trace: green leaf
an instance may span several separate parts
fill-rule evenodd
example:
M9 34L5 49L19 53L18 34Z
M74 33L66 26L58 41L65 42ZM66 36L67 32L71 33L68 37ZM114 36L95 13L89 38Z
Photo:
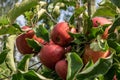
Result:
M115 4L119 9L120 7L120 0L111 0L111 2Z
M41 45L33 39L31 39L27 38L26 40L29 46L35 50L33 51L35 51L39 52L42 46L43 45Z
M27 80L51 80L53 79L48 79L41 75L32 70L27 71L29 72L22 73L24 78Z
M19 69L23 71L28 71L29 62L30 58L34 55L30 55L28 54L26 55L25 55L23 59L19 62L18 66L18 70Z
M16 67L14 59L14 49L15 47L14 46L16 35L12 35L8 37L7 36L7 41L5 45L7 46L5 47L11 50L8 52L8 53L5 61L8 67L12 72L16 72Z
M34 30L36 34L36 36L42 38L46 41L49 42L49 33L47 29L46 29L44 25L39 25L39 27L34 28Z
M67 54L68 68L67 76L67 80L74 80L78 72L82 69L83 65L82 58L81 60L80 56L73 52L71 52Z
M7 55L10 50L11 49L7 49L3 50L0 54L0 64L2 64L5 60Z
M83 69L84 70L91 66L95 65L94 64L92 60L88 61L88 62Z
M0 54L0 64L2 64L5 60L7 55L10 50L11 49L7 49L3 50Z
M23 78L25 77L23 77L22 73L18 72L19 73L13 74L12 79L13 80L27 80Z
M109 47L110 47L116 50L116 53L120 53L120 44L118 42L111 40L106 41L108 42Z
M22 14L26 11L30 10L30 9L38 4L39 0L24 0L22 3L18 4L16 4L14 8L9 11L8 16L9 19L12 24L16 19L16 18Z
M106 8L102 7L104 8L98 8L94 14L93 17L98 16L110 17L114 17L117 13L113 10L108 9L110 8Z
M81 6L80 8L75 9L75 14L74 12L75 17L79 17L81 13L83 13L86 9L86 7L85 6Z
M106 58L102 58L97 61L94 65L89 67L78 74L77 77L78 80L90 80L94 78L99 76L100 75L104 75L108 72L112 65L113 61L113 54L110 55L110 56Z
M18 27L14 26L10 26L6 25L7 26L1 26L0 31L0 35L9 34L14 35L12 34L17 34L21 33L21 31Z
M109 33L110 33L114 32L116 28L120 26L120 14L115 20L109 31Z
M95 16L99 16L112 17L112 18L117 14L116 9L116 7L111 3L109 2L111 1L104 1L99 4L100 6L99 7L93 15L93 18Z
M2 25L6 25L10 23L9 22L6 16L1 16L0 19L0 26Z

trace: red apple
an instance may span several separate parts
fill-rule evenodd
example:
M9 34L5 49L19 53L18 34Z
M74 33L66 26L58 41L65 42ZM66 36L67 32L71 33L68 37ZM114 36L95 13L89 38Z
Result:
M59 77L63 79L64 80L66 80L67 73L67 69L68 65L66 60L60 60L60 61L56 63L55 68L56 73L60 76Z
M83 55L83 60L85 64L90 60L93 60L94 64L98 59L102 58L105 58L109 56L110 55L110 51L108 50L104 52L105 51L94 51L89 47L91 46L87 45L85 47L85 51Z
M76 32L75 27L74 29L70 28L67 22L61 22L56 25L55 26L52 31L51 34L51 38L53 41L55 43L59 45L64 46L68 45L73 39L69 34L68 32L72 32ZM71 31L71 30L72 30L73 31Z
M34 32L33 31L29 31L26 33L20 34L16 39L16 45L19 52L23 54L29 54L33 53L33 49L32 48L28 46L26 39L27 38L28 38L32 39L34 35Z
M19 35L16 39L16 45L19 52L23 54L30 54L34 53L33 48L29 47L29 45L27 43L26 38L33 39L37 41L41 44L44 45L45 43L43 39L41 38L36 37L36 36L33 30L29 28L31 27L27 26L23 26L22 29L23 31L27 31L26 32Z
M107 24L111 24L112 22L106 18L102 17L95 17L93 18L92 19L93 25L94 27L98 27L100 24L101 26Z
M47 67L51 69L54 69L55 68L55 64L60 60L63 58L65 52L63 47L60 46L55 44L50 44L43 46L40 52L39 53L40 60L42 64L43 64Z
M93 25L94 27L98 27L100 24L102 26L106 24L111 24L112 22L106 18L102 17L96 17L92 18ZM110 26L108 27L107 27L102 35L103 40L104 39L107 39L108 35L108 32L111 26Z

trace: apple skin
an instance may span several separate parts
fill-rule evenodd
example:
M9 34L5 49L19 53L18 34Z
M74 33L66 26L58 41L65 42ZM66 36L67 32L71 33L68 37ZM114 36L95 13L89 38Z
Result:
M36 36L33 30L29 28L31 27L27 26L23 26L22 29L23 31L27 31L26 32L19 35L16 39L16 46L18 50L21 54L30 54L34 53L33 48L29 47L29 45L27 43L26 38L33 39L40 43L40 44L44 45L45 43L43 39L41 38L36 37Z
M56 63L55 68L56 73L60 76L59 77L63 79L64 80L66 80L67 72L68 64L66 60L60 60L60 61Z
M85 46L85 51L83 55L83 62L86 64L89 60L93 60L94 64L98 59L103 58L105 58L109 56L110 55L110 51L108 50L104 52L102 51L93 51L92 48L91 50L89 45L88 45Z
M100 24L102 26L106 24L110 24L113 23L109 20L103 17L96 17L92 18L93 25L94 27L98 27Z
M34 32L33 31L29 31L26 33L20 34L16 39L16 45L19 52L23 54L32 54L33 53L33 49L29 47L27 43L26 38L28 38L32 39L34 35Z
M58 45L54 44L47 44L49 45L44 45L39 53L39 57L42 64L43 64L47 67L51 69L54 69L55 68L55 64L60 60L62 59L65 53L65 52L64 48Z
M51 33L51 38L55 44L57 44L61 46L65 46L69 44L73 39L69 34L68 32L71 32L75 33L76 31L75 27L74 29L69 27L68 23L66 22L59 22L61 23L56 24Z

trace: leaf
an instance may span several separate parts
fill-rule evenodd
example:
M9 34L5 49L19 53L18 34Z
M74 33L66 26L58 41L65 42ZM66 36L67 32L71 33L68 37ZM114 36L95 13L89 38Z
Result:
M116 11L116 7L111 3L109 2L111 1L104 1L99 4L100 6L99 7L93 15L93 17L98 16L111 17L113 18L117 13Z
M81 6L80 8L75 9L75 14L74 12L75 17L79 17L81 13L83 13L86 9L86 7L85 6Z
M8 37L7 40L6 44L6 48L10 49L9 53L8 53L5 61L8 67L12 72L16 72L16 67L14 59L14 44L16 36L17 35L12 35Z
M27 80L51 80L53 79L48 79L41 75L32 70L27 71L29 72L22 73L24 78Z
M44 25L39 25L39 27L34 28L34 30L36 34L36 36L42 38L46 41L49 42L49 33L47 29L46 29Z
M111 10L108 8L98 8L94 14L93 17L98 16L110 17L114 17L117 13L115 11Z
M30 58L34 55L31 55L27 54L29 55L25 55L23 59L19 62L18 66L18 70L19 69L23 71L28 71L29 62Z
M13 23L17 17L24 13L26 11L30 10L30 9L38 4L39 0L24 0L22 3L14 5L16 6L8 12L8 17L11 23Z
M1 26L0 31L0 35L9 34L14 35L12 34L17 34L21 33L21 30L17 27L13 26L9 26L5 25L7 26Z
M43 45L39 45L39 43L38 43L33 39L26 38L26 40L29 46L35 50L33 51L35 51L39 52L42 46Z
M100 75L105 75L111 67L113 62L113 54L110 55L110 56L106 58L102 58L97 61L94 65L89 67L81 72L77 75L77 80L89 80L99 76Z
M119 9L120 7L120 0L111 0L111 2L115 4Z
M116 53L120 53L120 44L118 42L111 40L107 40L109 47L110 47L116 50Z
M0 26L2 25L6 25L10 23L9 22L6 16L1 16L0 19Z
M12 79L13 80L27 80L23 78L25 77L23 77L22 73L18 72L19 73L13 74Z
M11 49L7 49L3 50L0 54L0 64L2 64L5 60L7 55L10 50Z
M115 20L113 23L113 24L109 30L109 34L110 33L114 32L116 28L120 26L120 14Z
M83 65L82 58L81 60L80 56L73 52L71 52L67 54L68 68L67 76L67 80L74 80L78 72L82 69Z

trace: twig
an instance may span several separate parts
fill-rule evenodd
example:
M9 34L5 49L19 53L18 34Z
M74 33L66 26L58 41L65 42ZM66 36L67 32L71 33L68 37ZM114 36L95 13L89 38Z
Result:
M37 73L40 68L41 68L42 64L36 69L36 71Z
M34 64L28 67L30 68L42 62L38 62Z
M46 13L51 19L54 23L57 23L51 15L46 11Z

